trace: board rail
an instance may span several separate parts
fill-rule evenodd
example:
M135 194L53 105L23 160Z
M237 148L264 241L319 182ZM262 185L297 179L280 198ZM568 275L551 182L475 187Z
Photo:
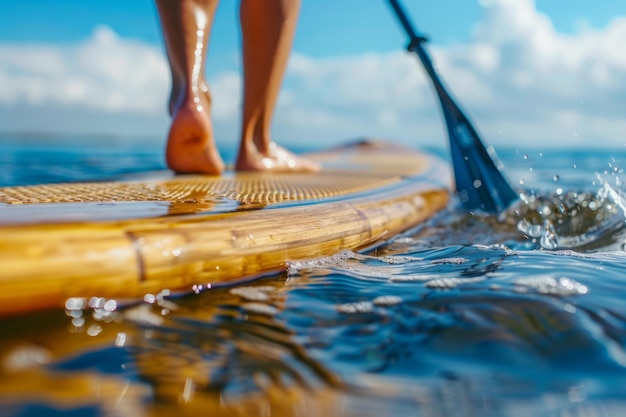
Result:
M297 191L299 177L282 178L297 189L277 200L275 193L268 201L242 193L225 198L224 193L237 189L232 187L218 193L196 190L194 199L184 196L178 200L109 201L109 196L97 201L71 202L0 202L0 261L3 271L0 277L0 316L63 307L67 299L78 297L103 297L109 299L141 299L147 294L155 294L165 289L190 292L194 285L206 288L225 283L233 283L269 272L284 270L287 261L327 256L343 250L357 250L393 236L423 221L448 204L450 175L447 165L432 156L396 148L361 146L314 155L328 167L326 175L309 174L303 190ZM160 192L169 185L222 181L214 177L184 176L163 180L108 183L110 187L142 187ZM326 193L315 191L315 178L323 182L332 181L339 191ZM114 215L99 212L93 208L112 204ZM238 175L233 177L238 181L260 178L259 174ZM1 189L0 195L20 196L14 189ZM74 213L69 217L56 215L53 206L61 213ZM350 184L341 186L342 178L352 178ZM71 184L79 190L95 186ZM344 170L332 167L334 163L343 164ZM71 185L54 185L57 190ZM218 198L223 204L208 201ZM140 207L123 211L134 204Z

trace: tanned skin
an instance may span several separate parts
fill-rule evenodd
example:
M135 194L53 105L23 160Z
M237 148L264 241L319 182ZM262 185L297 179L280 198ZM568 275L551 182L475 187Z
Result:
M169 111L172 118L166 149L166 162L171 169L179 173L200 173L219 175L224 169L224 164L216 147L210 116L212 100L205 74L206 55L210 32L218 0L156 0L172 76L172 89L169 102ZM293 41L300 5L300 0L241 0L240 13L243 41L242 49L244 70L243 112L240 145L235 168L242 171L280 171L309 172L319 170L318 164L299 157L271 142L270 127L279 92Z

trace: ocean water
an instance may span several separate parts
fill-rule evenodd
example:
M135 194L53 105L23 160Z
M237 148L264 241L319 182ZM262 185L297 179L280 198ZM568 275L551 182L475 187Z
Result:
M242 416L622 416L626 414L626 200L623 183L624 150L545 150L512 148L498 150L508 177L521 194L520 202L498 217L462 211L455 201L435 217L367 253L343 252L331 257L290 263L285 272L242 285L173 298L166 292L147 297L142 303L119 309L104 308L104 300L96 300L88 307L0 320L0 416L70 415L75 416L209 415ZM67 147L51 146L44 140L5 139L0 161L0 185L11 185L70 180L109 178L163 167L159 148L122 142L115 146L86 145L81 139Z

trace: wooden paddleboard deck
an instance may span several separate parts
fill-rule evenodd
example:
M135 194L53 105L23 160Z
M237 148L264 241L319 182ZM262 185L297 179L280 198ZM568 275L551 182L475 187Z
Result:
M308 155L323 165L322 171L314 174L228 173L220 177L193 175L176 176L166 173L152 174L147 178L97 183L76 183L0 188L0 315L63 307L68 298L93 296L116 299L140 298L163 290L190 291L194 285L206 288L227 282L233 282L283 268L287 261L326 256L342 250L363 248L390 237L424 220L446 205L449 197L450 174L447 165L434 157L403 148L377 143L363 143Z

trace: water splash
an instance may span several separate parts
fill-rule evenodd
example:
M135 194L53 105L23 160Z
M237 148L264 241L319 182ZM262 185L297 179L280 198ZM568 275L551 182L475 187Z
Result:
M560 187L550 193L540 194L522 193L520 203L506 214L510 218L518 218L516 229L538 248L549 250L567 249L588 250L612 250L622 246L626 224L626 195L622 190L611 185L598 174L596 184L600 185L596 192L580 192L574 191L564 192Z

